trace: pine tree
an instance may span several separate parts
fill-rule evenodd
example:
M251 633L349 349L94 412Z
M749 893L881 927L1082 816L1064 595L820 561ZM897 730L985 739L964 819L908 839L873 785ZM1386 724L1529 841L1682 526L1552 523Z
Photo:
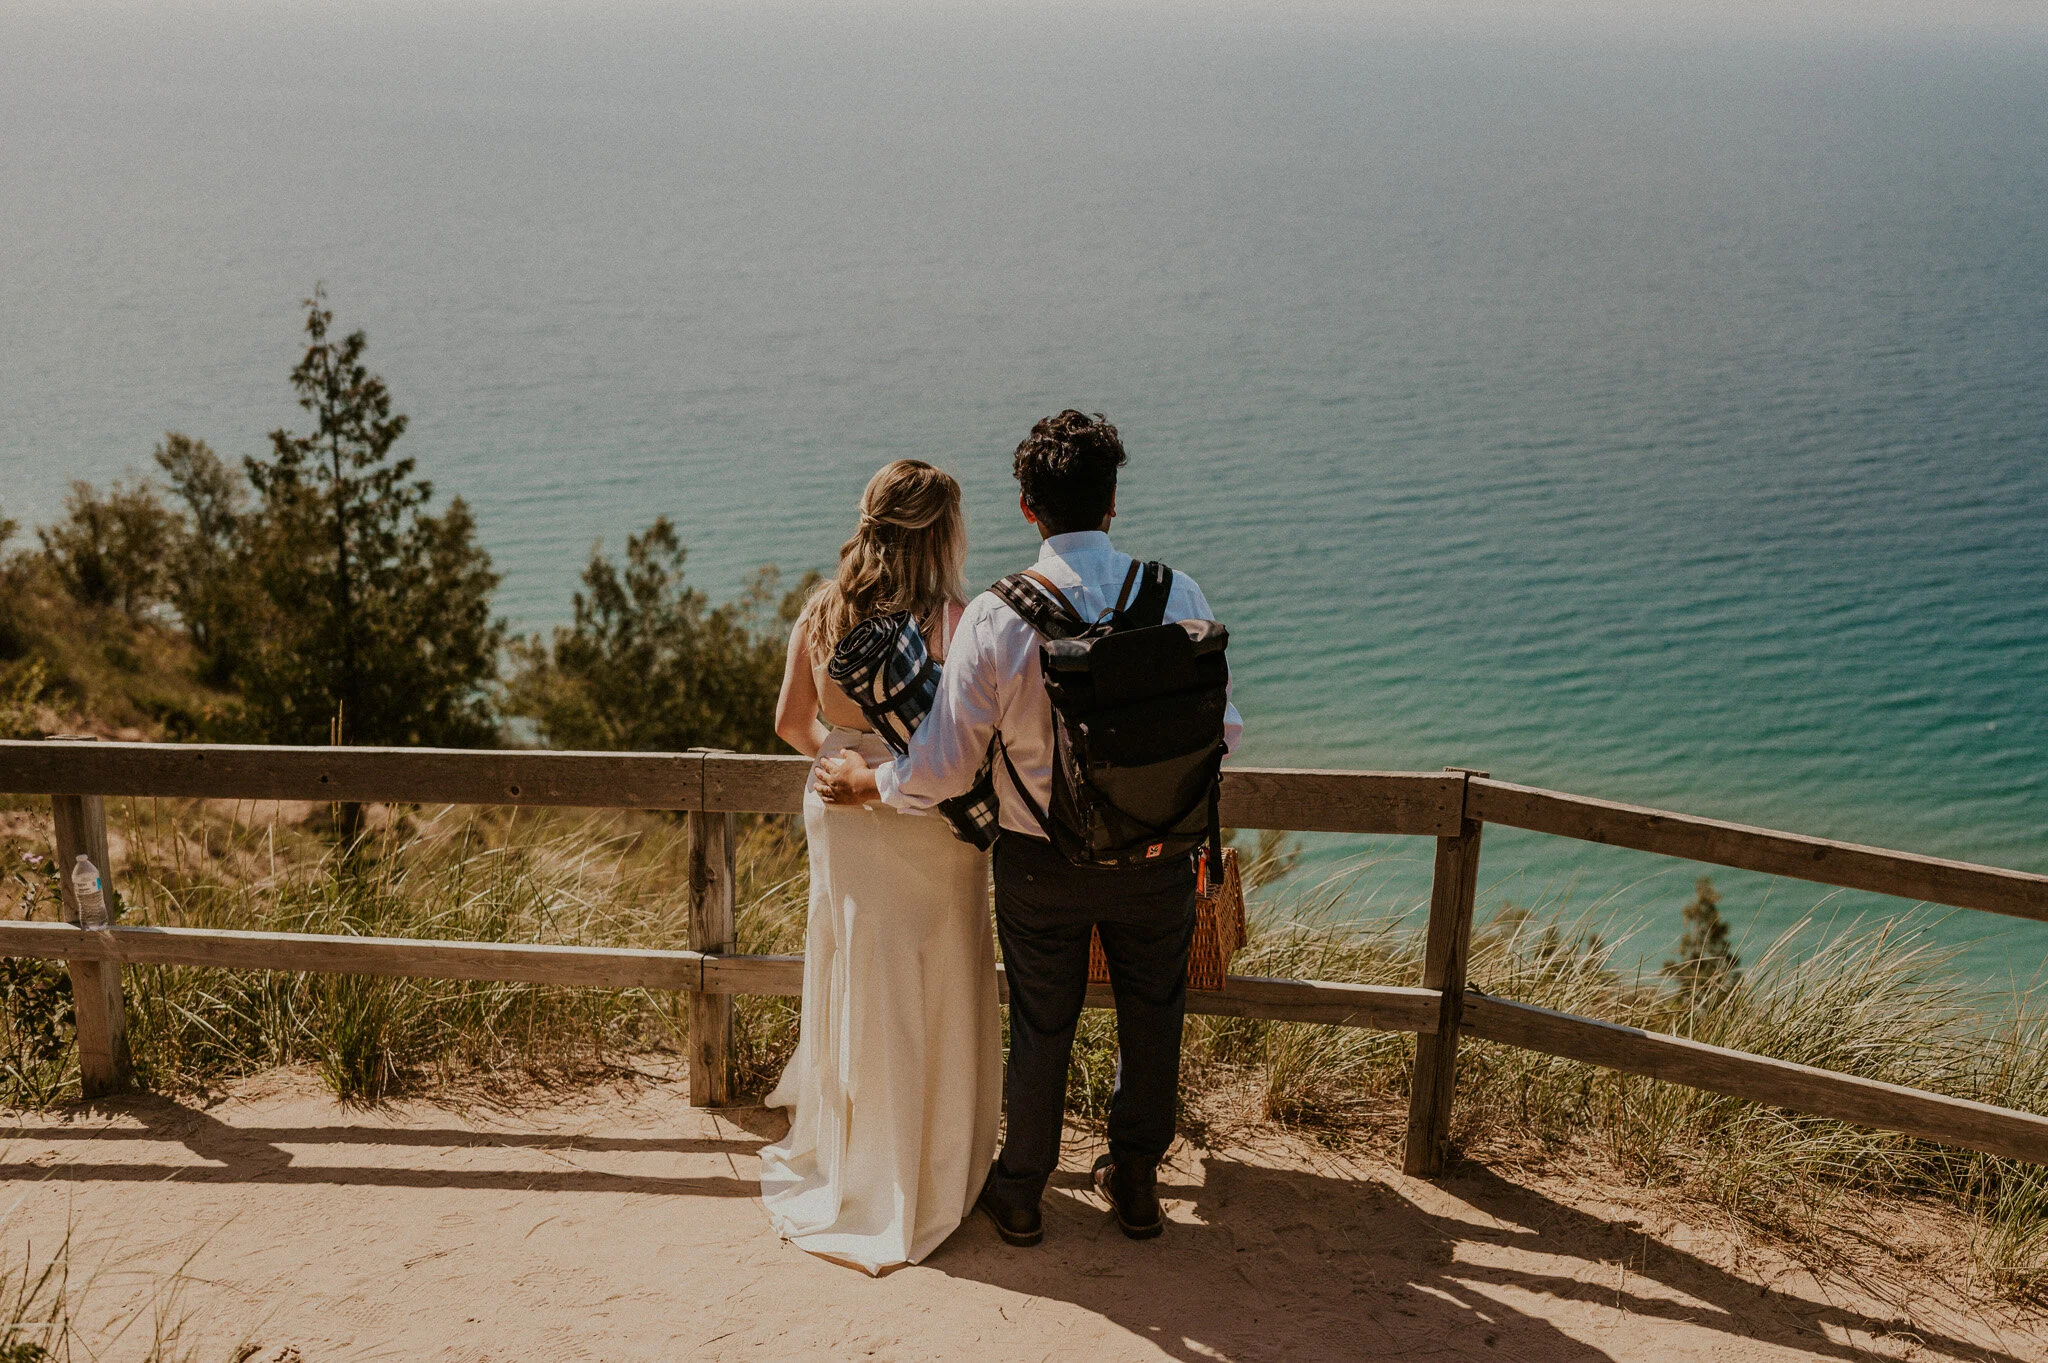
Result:
M274 431L269 458L243 461L256 505L228 531L253 585L245 655L234 661L248 726L265 742L472 746L493 742L495 731L485 688L494 678L505 626L490 615L490 597L499 580L476 538L474 518L459 497L439 517L427 513L433 485L414 475L415 461L390 455L408 420L393 411L390 390L362 363L367 341L360 329L335 342L323 290L306 301L308 347L290 377L300 405L316 419L311 432ZM233 501L205 461L189 456L188 504L195 494L226 517Z
M1663 963L1662 973L1675 981L1681 995L1690 1003L1706 1002L1723 996L1740 981L1740 958L1732 948L1729 929L1718 908L1722 898L1708 875L1698 878L1694 900L1682 910L1685 929L1678 945L1678 956Z

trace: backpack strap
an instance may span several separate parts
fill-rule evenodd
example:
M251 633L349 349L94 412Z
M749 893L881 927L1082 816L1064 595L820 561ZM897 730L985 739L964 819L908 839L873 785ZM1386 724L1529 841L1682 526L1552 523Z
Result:
M989 589L1009 606L1037 633L1046 639L1066 639L1082 633L1087 625L1062 592L1052 583L1037 573L1028 570L1004 577Z
M1134 561L1124 587L1124 595L1119 598L1117 612L1117 627L1121 629L1155 627L1164 623L1165 612L1171 593L1174 577L1173 570L1160 562L1152 561L1143 564L1143 574L1135 597L1126 608L1125 599L1130 595L1132 579L1138 577L1140 566Z
M1223 873L1223 866L1220 812L1220 772L1224 754L1219 749L1209 782L1207 844L1202 850L1201 879L1204 888L1220 887Z
M1067 614L1077 620L1082 618L1078 609L1057 585L1050 579L1034 569L1025 569L1021 575L1031 580L1051 596Z
M1138 581L1141 571L1141 564L1133 558L1114 604L1109 610L1107 619L1120 620L1132 594L1133 587Z
M1058 840L1046 810L1041 807L1025 785L1009 755L999 730L993 736L993 747L1000 756L1014 789L1043 832L1047 840L1057 847Z

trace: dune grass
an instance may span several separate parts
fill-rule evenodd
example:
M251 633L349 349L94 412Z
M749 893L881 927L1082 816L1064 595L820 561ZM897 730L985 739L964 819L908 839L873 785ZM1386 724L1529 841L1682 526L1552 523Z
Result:
M2028 1111L2048 1113L2048 1022L2027 999L1987 996L1964 986L1954 968L1956 952L1931 938L1932 913L1841 927L1811 917L1785 931L1727 987L1689 996L1658 977L1616 965L1641 953L1633 932L1605 939L1589 923L1507 908L1474 930L1469 981L1499 996L1810 1065ZM1452 1141L1470 1150L1511 1146L1555 1154L1595 1152L1641 1184L1671 1187L1793 1240L1847 1227L1856 1215L1845 1194L1932 1200L1967 1213L1975 1229L1969 1255L1985 1286L2005 1295L2039 1297L2048 1279L2048 1170L1468 1038L1461 1047ZM1360 1030L1230 1019L1192 1019L1188 1057L1192 1090L1224 1090L1232 1077L1253 1095L1258 1116L1347 1138L1365 1135L1390 1151L1402 1137L1412 1038ZM1233 966L1241 972L1364 983L1413 984L1420 980L1420 920L1347 920L1348 877L1270 895L1260 906L1251 945Z
M188 1271L196 1251L169 1273L142 1270L149 1289L139 1296L131 1290L136 1273L125 1271L119 1250L93 1249L85 1252L69 1232L53 1246L40 1247L24 1238L17 1246L4 1233L24 1193L0 1214L0 1296L0 1363L82 1363L111 1358L133 1359L138 1363L247 1363L262 1347L246 1340L221 1349L194 1342L196 1312L187 1304Z
M252 807L123 800L109 803L127 921L229 928L680 948L687 912L687 832L680 818L629 812L396 809L345 854L319 823ZM2029 1111L2048 1111L2048 1026L2025 999L1987 999L1965 988L1920 918L1842 930L1812 921L1789 930L1724 987L1692 993L1618 963L1645 953L1626 935L1604 937L1558 912L1503 909L1476 929L1469 978L1491 994ZM2048 1171L1471 1040L1462 1048L1453 1140L1472 1153L1599 1156L1630 1177L1722 1206L1748 1224L1796 1238L1828 1224L1849 1195L1931 1200L1964 1213L1973 1229L1971 1265L1985 1288L2032 1297L2048 1286ZM282 1064L314 1064L341 1098L359 1102L452 1085L508 1088L589 1080L683 1045L681 1000L660 992L147 967L128 970L132 1041L143 1082L165 1091L191 1090ZM1332 1141L1393 1148L1400 1136L1413 1038L1364 1030L1238 1019L1191 1018L1184 1063L1191 1129L1216 1120L1284 1123ZM1407 903L1359 919L1355 885L1368 866L1310 885L1288 876L1285 844L1267 836L1256 859L1252 941L1233 966L1240 973L1407 985L1420 980L1420 918ZM0 1104L41 1106L77 1092L61 968L13 961L0 981ZM801 831L782 818L743 817L739 847L740 951L801 952L808 887ZM745 997L736 1002L740 1092L757 1096L771 1085L795 1042L796 1001ZM1070 1083L1070 1106L1084 1121L1103 1115L1114 1076L1114 1019L1085 1014ZM46 867L10 875L15 909L49 915ZM23 806L0 841L5 866L42 850Z

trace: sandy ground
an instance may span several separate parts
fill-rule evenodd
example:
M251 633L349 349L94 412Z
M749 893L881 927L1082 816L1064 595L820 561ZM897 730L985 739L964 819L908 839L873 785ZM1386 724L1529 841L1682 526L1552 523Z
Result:
M2048 1360L2048 1333L2037 1323L1936 1292L1878 1297L1844 1283L1824 1283L1728 1233L1653 1217L1585 1187L1520 1186L1475 1165L1437 1185L1276 1137L1253 1148L1179 1149L1164 1183L1173 1225L1158 1242L1126 1242L1087 1191L1083 1171L1095 1152L1083 1137L1049 1200L1047 1242L1037 1250L1008 1249L976 1218L924 1265L872 1279L781 1245L756 1201L756 1151L782 1124L761 1110L690 1111L675 1084L586 1091L517 1112L414 1102L371 1111L341 1108L309 1076L279 1071L204 1104L141 1096L71 1113L0 1116L0 1172L17 1207L1 1234L8 1256L45 1251L71 1232L74 1281L99 1265L85 1315L110 1319L170 1300L207 1363L246 1340L264 1345L259 1357L304 1360L1016 1359L1322 1359L1733 1360L1916 1358Z

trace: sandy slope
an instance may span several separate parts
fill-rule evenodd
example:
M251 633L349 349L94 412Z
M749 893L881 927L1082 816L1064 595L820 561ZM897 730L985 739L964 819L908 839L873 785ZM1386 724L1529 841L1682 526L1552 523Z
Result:
M691 1112L672 1085L588 1092L515 1113L412 1103L370 1112L340 1108L304 1075L279 1073L239 1086L211 1107L138 1097L88 1112L7 1117L0 1169L21 1205L3 1231L9 1253L54 1244L70 1224L78 1265L104 1264L87 1312L108 1316L164 1297L163 1279L189 1258L181 1304L212 1360L245 1336L315 1363L347 1359L494 1360L740 1358L1204 1359L1505 1358L1537 1360L1930 1357L2048 1360L2042 1332L2008 1315L1922 1295L1905 1334L1898 1310L1712 1234L1545 1187L1519 1187L1478 1168L1433 1186L1377 1164L1335 1160L1301 1145L1177 1152L1168 1236L1143 1246L1124 1241L1083 1189L1084 1145L1051 1201L1047 1244L1034 1252L1006 1249L982 1221L970 1222L925 1265L873 1280L779 1244L754 1197L755 1150L781 1128L774 1114Z

